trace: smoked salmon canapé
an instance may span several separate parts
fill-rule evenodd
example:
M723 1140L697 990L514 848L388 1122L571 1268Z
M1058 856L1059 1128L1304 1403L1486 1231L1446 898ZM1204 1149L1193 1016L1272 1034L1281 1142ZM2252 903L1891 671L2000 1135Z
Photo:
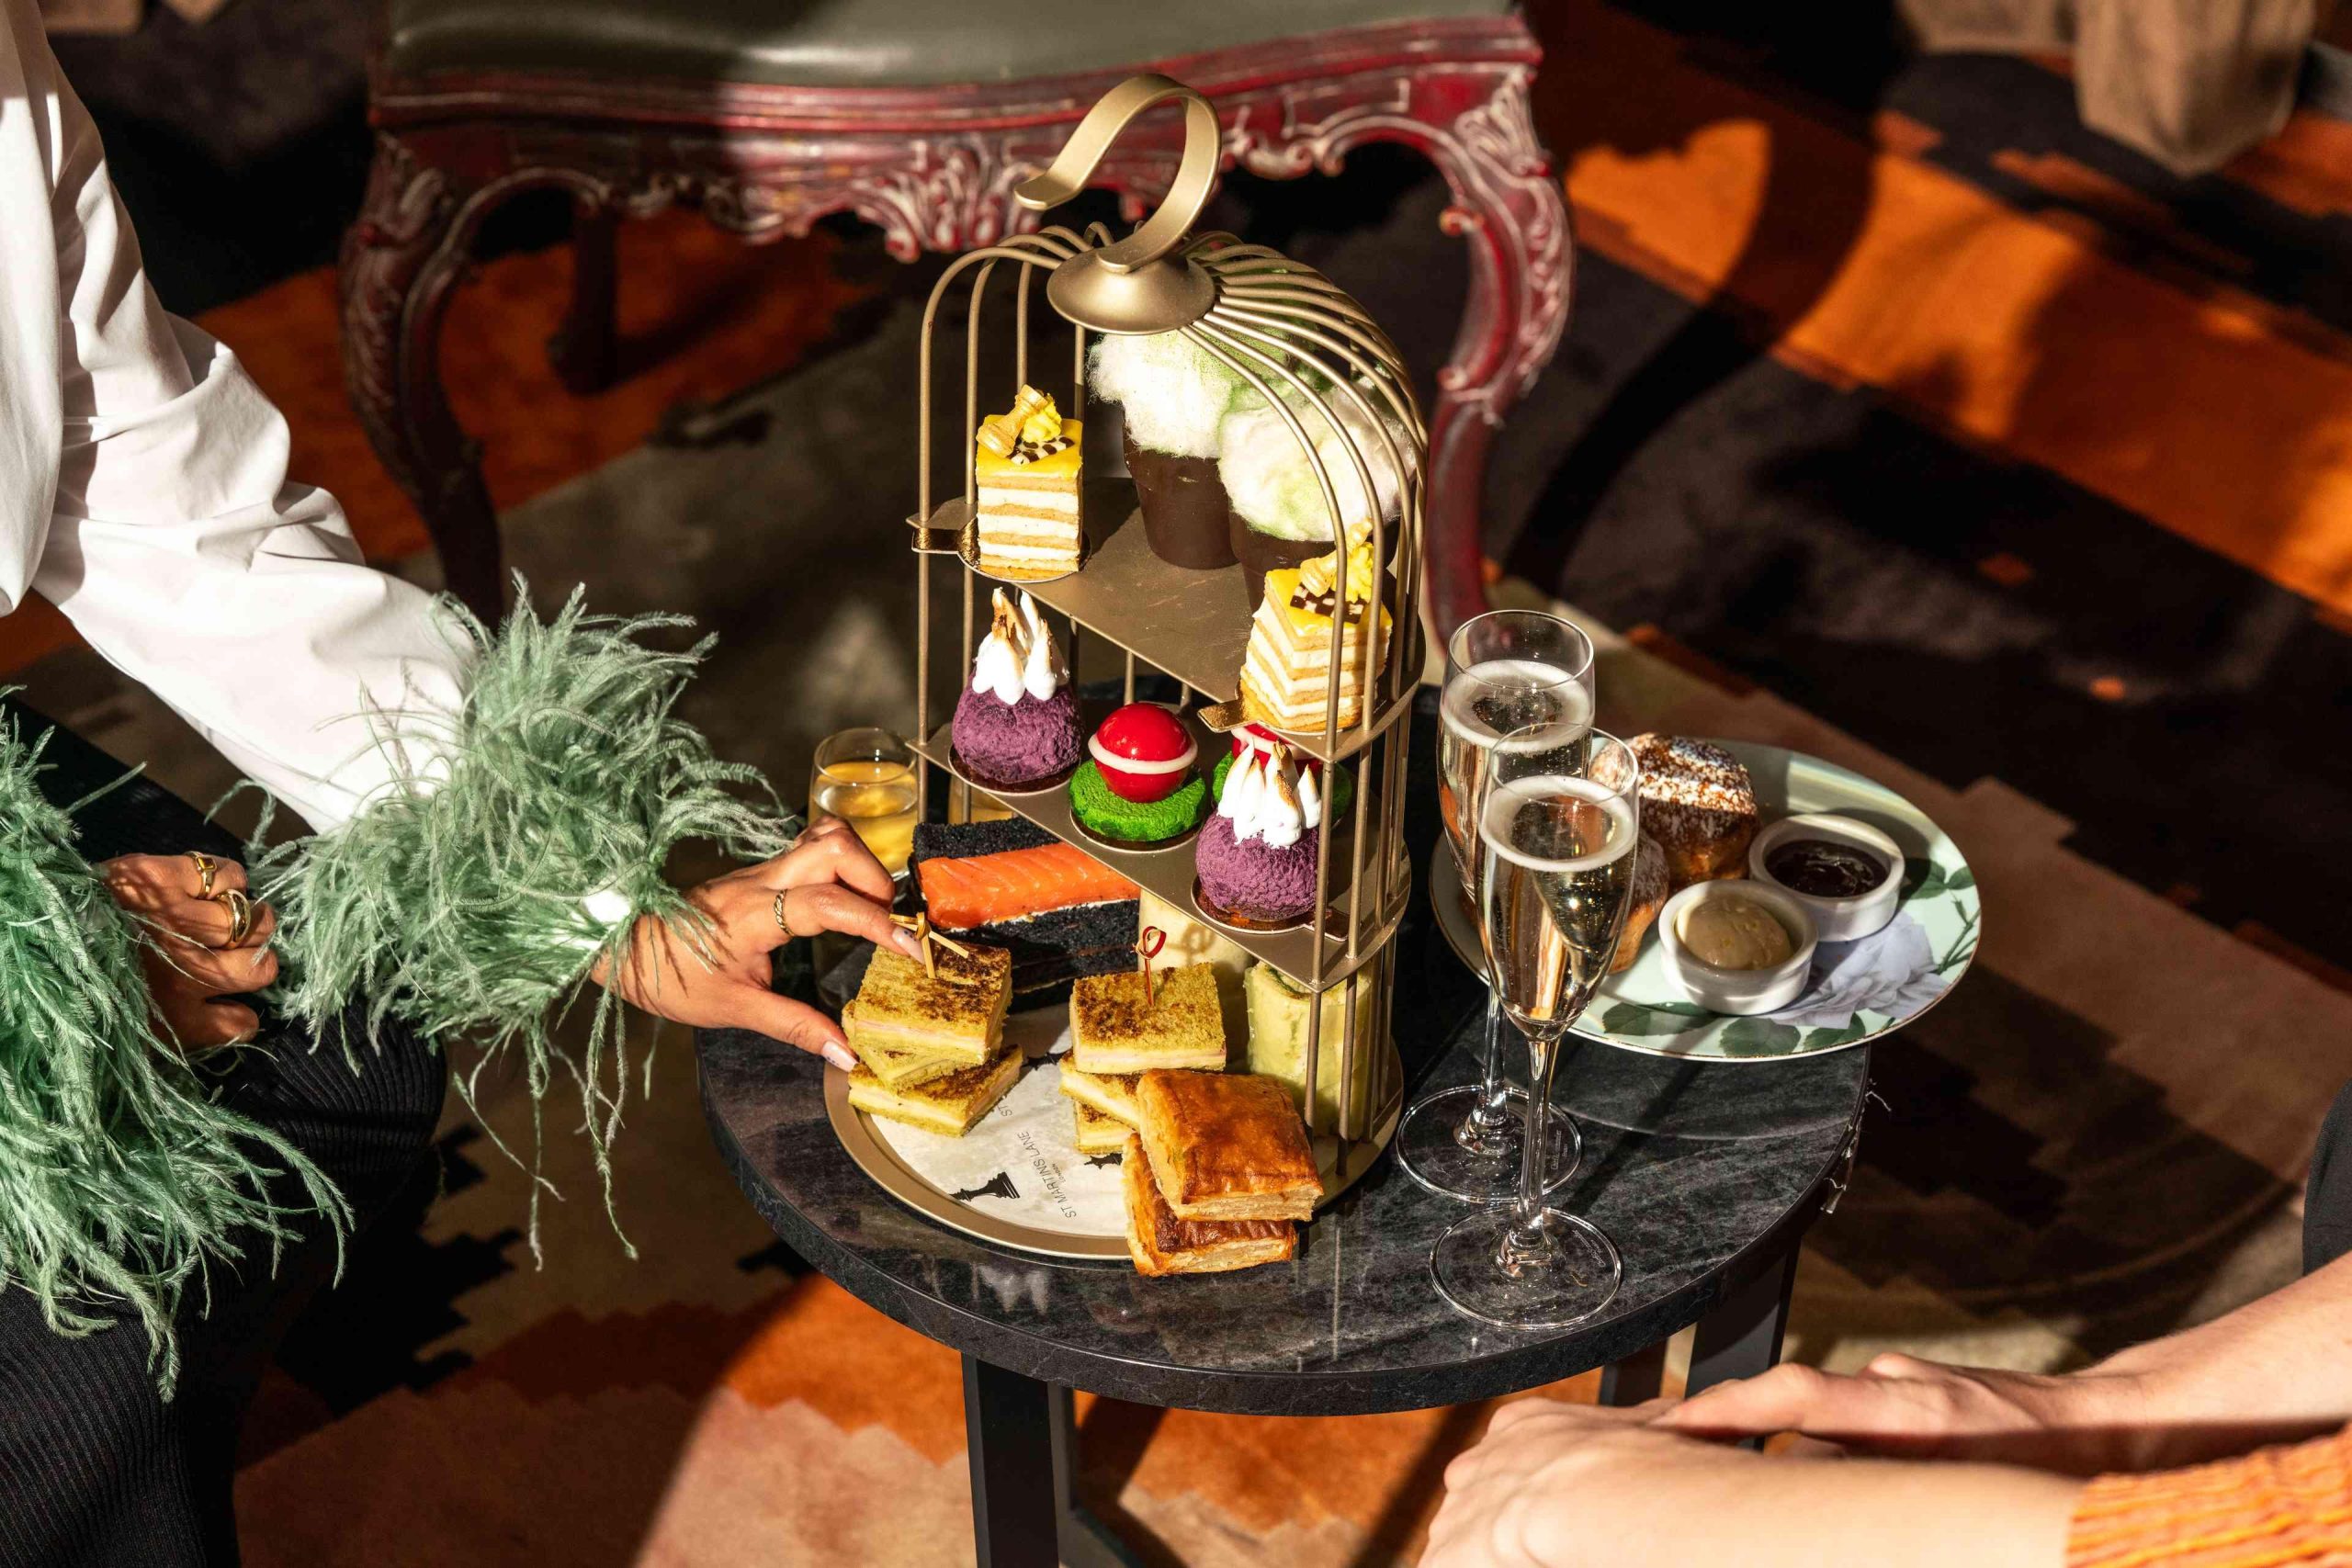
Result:
M961 931L1088 905L1131 900L1138 897L1137 886L1072 845L1054 843L961 858L927 858L918 862L917 872L933 923L943 930Z

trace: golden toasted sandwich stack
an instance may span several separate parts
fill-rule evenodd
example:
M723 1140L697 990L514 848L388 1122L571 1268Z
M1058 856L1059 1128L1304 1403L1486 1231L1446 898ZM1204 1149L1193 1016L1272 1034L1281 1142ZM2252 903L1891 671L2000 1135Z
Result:
M935 947L933 974L921 961L877 949L855 998L843 1010L844 1032L860 1062L850 1077L850 1103L858 1110L951 1135L961 1135L1001 1099L1020 1075L1021 1054L1003 1040L1003 1024L1011 995L1011 954L1003 949L967 943L964 954Z
M1066 1056L1059 1065L1060 1092L1080 1105L1131 1127L1139 1128L1140 1122L1135 1097L1138 1074L1091 1074L1078 1069Z
M1075 982L1070 1003L1073 1045L1067 1066L1090 1076L1124 1075L1158 1068L1222 1071L1227 1054L1222 1010L1214 971L1208 964L1190 964L1155 972L1148 1003L1142 975L1127 972L1084 976Z
M1296 1227L1292 1222L1256 1220L1202 1222L1183 1220L1170 1209L1153 1177L1140 1140L1131 1133L1125 1138L1122 1174L1127 1247L1137 1271L1147 1276L1230 1271L1292 1258L1296 1251Z
M1132 1131L1127 1124L1086 1104L1073 1100L1071 1106L1074 1121L1074 1143L1078 1152L1089 1156L1122 1152Z
M1003 1098L1019 1077L1023 1060L1019 1050L1008 1048L985 1066L961 1067L945 1077L892 1089L862 1066L851 1074L849 1097L852 1106L869 1114L904 1122L946 1136L963 1136Z

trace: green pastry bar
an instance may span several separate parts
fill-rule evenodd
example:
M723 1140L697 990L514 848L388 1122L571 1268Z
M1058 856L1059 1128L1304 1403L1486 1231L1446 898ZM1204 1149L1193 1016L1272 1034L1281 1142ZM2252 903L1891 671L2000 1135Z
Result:
M1307 1029L1315 998L1293 985L1271 965L1259 962L1246 972L1244 982L1249 1031L1247 1051L1248 1071L1283 1080L1304 1109L1306 1081ZM1369 986L1357 988L1354 1022L1357 1047L1351 1064L1346 1061L1348 985L1343 983L1324 992L1316 1066L1316 1108L1312 1124L1327 1129L1339 1123L1343 1066L1353 1066L1348 1084L1348 1098L1363 1110L1377 1058L1371 1034L1374 999Z
M1207 782L1196 774L1162 799L1146 802L1130 801L1114 793L1102 777L1099 764L1091 760L1080 766L1069 783L1071 810L1081 826L1102 838L1147 846L1180 838L1199 824L1209 804Z

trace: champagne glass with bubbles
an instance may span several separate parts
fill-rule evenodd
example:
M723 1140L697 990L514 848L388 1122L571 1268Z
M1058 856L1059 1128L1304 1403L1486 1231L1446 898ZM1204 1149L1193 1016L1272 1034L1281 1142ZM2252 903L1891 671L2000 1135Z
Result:
M1461 876L1460 888L1437 885L1433 899L1464 898L1473 923L1478 919L1483 861L1477 848L1474 800L1486 776L1487 759L1503 737L1523 728L1544 727L1542 743L1558 749L1576 745L1589 731L1594 717L1593 648L1584 632L1562 617L1533 611L1504 610L1464 621L1449 640L1437 739L1441 813ZM1513 1108L1524 1096L1504 1074L1502 1010L1490 992L1486 1021L1484 1069L1481 1083L1431 1091L1409 1107L1395 1139L1398 1164L1423 1187L1476 1202L1509 1202L1517 1192L1522 1117ZM1580 1140L1570 1118L1547 1109L1545 1166L1554 1183L1567 1180L1577 1166Z
M1481 912L1490 979L1503 1010L1528 1041L1531 1070L1517 1201L1508 1206L1476 1211L1442 1236L1430 1261L1438 1290L1458 1311L1510 1327L1559 1327L1583 1321L1605 1308L1617 1292L1623 1269L1614 1244L1589 1221L1547 1206L1546 1140L1537 1134L1549 1099L1565 1036L1608 973L1631 906L1638 834L1638 768L1624 743L1595 730L1568 745L1557 744L1558 725L1540 724L1513 731L1491 750L1473 818L1484 856Z

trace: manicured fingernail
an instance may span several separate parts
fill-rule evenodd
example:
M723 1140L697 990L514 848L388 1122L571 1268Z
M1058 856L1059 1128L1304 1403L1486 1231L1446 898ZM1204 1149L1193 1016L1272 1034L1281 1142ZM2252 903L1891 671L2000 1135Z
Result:
M829 1063L846 1071L853 1070L856 1065L856 1059L845 1045L838 1043L827 1043L822 1049L822 1055Z
M899 951L907 956L920 958L922 946L911 931L897 931L893 932L893 941Z

